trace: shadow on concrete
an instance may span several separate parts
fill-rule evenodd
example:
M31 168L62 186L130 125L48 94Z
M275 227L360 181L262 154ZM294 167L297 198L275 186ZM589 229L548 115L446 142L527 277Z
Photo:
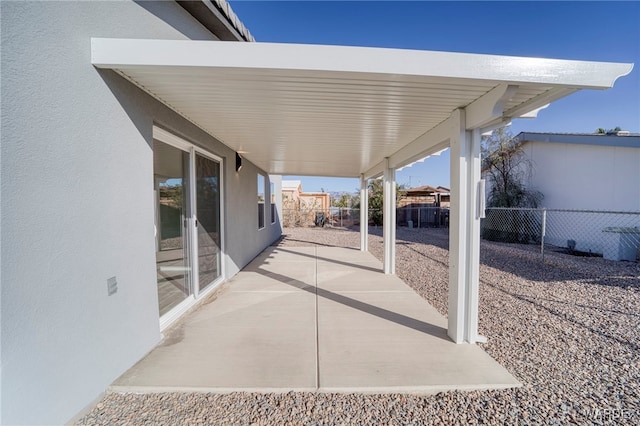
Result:
M327 299L361 311L368 314L381 318L449 342L452 341L448 338L446 329L405 315L372 305L343 295L319 288L310 286L305 283L287 276L258 268L258 272L283 283Z
M357 263L352 263L323 257L316 255L307 254L289 250L283 247L279 247L278 250L281 251L301 256L312 258L318 260L329 262L345 266L376 272L382 272L382 268L378 268L367 266Z

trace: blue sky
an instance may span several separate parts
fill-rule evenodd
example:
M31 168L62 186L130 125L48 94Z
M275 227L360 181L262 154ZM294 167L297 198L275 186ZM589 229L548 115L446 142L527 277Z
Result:
M618 80L614 88L606 91L583 91L556 102L533 119L514 121L511 127L514 134L524 131L553 132L593 132L597 127L612 128L617 126L633 132L640 132L640 2L557 2L553 1L517 2L498 1L494 2L376 1L231 1L232 8L259 42L330 44L448 51L599 61L632 62L636 64L631 74ZM448 152L397 173L397 182L412 185L449 185L449 157ZM359 184L358 180L302 177L284 177L302 180L304 191L354 191Z

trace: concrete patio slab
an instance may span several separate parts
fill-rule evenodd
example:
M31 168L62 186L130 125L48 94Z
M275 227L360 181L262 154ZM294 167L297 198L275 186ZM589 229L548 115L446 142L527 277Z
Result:
M385 291L399 292L397 291L415 293L412 289L398 278L394 276L388 276L381 279L382 271L371 271L366 269L362 269L360 264L351 268L324 266L319 261L317 276L317 287L326 290L334 292Z
M245 273L241 276L236 276L232 278L234 283L242 282L245 278L248 280L259 281L261 276L266 279L277 281L284 285L287 285L293 288L300 288L306 286L315 286L316 282L316 265L313 263L282 262L274 264L264 264L261 266L255 266L247 267L243 272Z
M382 274L380 263L368 253L353 249L322 247L268 248L219 290L212 301L201 306L166 334L162 343L114 383L112 389L118 391L154 392L183 390L224 392L231 391L250 391L281 392L296 390L336 392L397 392L430 393L454 389L487 389L519 386L518 382L502 367L476 345L455 345L446 335L446 319L396 276Z
M330 247L321 247L317 247L317 259L327 261L335 261L352 263L357 262L372 262L377 264L381 264L373 255L368 252L364 252L354 248Z
M315 331L315 295L300 289L284 293L248 292L235 292L225 291L213 302L203 306L183 320L178 326L166 333L164 341L112 385L112 390L147 392L174 390L221 391L238 389L246 390L267 391L283 389L300 390L315 390L317 386L317 352Z
M315 283L316 279L313 271L294 273L290 274L291 276L285 276L276 272L262 271L257 271L251 272L243 271L238 274L228 282L228 289L233 292L242 291L278 291L285 292L308 287L315 287Z
M251 263L259 264L273 262L316 262L315 247L288 247L284 248L272 247L268 247L254 259Z
M518 386L518 382L501 366L476 345L455 345L447 336L447 320L414 292L328 292L324 295L320 288L318 294L319 366L319 388L324 391L391 392L403 391L425 393L432 393L454 389L488 389Z

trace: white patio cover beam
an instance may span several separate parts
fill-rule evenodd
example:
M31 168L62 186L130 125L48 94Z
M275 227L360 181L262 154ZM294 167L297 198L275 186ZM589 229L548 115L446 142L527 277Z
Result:
M384 173L383 158L391 158L394 169L427 152L437 138L430 137L427 144L421 138L447 120L455 109L467 108L470 128L522 115L578 89L611 87L617 77L629 73L633 64L622 64L459 53L361 47L181 40L95 39L91 39L91 62L97 68L112 69L198 126L270 174L353 177L373 178Z
M427 76L435 78L484 80L491 81L540 83L587 88L613 87L612 77L602 72L605 65L613 66L616 70L614 79L631 71L630 64L622 64L466 53L326 45L310 45L267 43L237 43L189 40L116 39L92 38L92 65L102 68L115 68L125 66L168 66L179 67L186 66L225 69L241 68L254 69L361 73L372 74Z
M519 86L503 83L494 88L465 108L466 114L466 128L471 129L487 127L496 122L502 120L505 107L510 100L517 94Z
M451 128L451 119L449 118L416 139L392 155L389 159L389 165L395 169L397 169L445 148L449 146L449 139L451 136L450 126Z
M363 174L366 180L367 179L373 179L381 177L384 173L385 167L385 160L382 161L376 164L365 172Z
M360 180L360 251L368 251L368 179L366 179L364 175L361 175Z
M385 274L395 274L395 253L396 231L396 193L395 170L389 166L389 158L385 159L385 167L383 181L383 240L384 248L383 269Z
M504 110L504 119L508 119L521 117L528 118L532 112L536 112L535 116L538 110L546 106L553 101L567 96L577 91L577 89L568 87L559 87L548 91L518 105Z

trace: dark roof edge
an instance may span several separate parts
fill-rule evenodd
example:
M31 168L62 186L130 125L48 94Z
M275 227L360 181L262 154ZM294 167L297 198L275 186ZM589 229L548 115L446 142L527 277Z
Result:
M221 40L228 41L240 41L255 42L254 38L249 31L235 14L226 0L177 0L175 1L188 12L206 28Z
M624 136L601 134L557 133L520 132L516 137L520 143L529 142L563 143L572 144L621 147L640 148L640 134L632 134Z

